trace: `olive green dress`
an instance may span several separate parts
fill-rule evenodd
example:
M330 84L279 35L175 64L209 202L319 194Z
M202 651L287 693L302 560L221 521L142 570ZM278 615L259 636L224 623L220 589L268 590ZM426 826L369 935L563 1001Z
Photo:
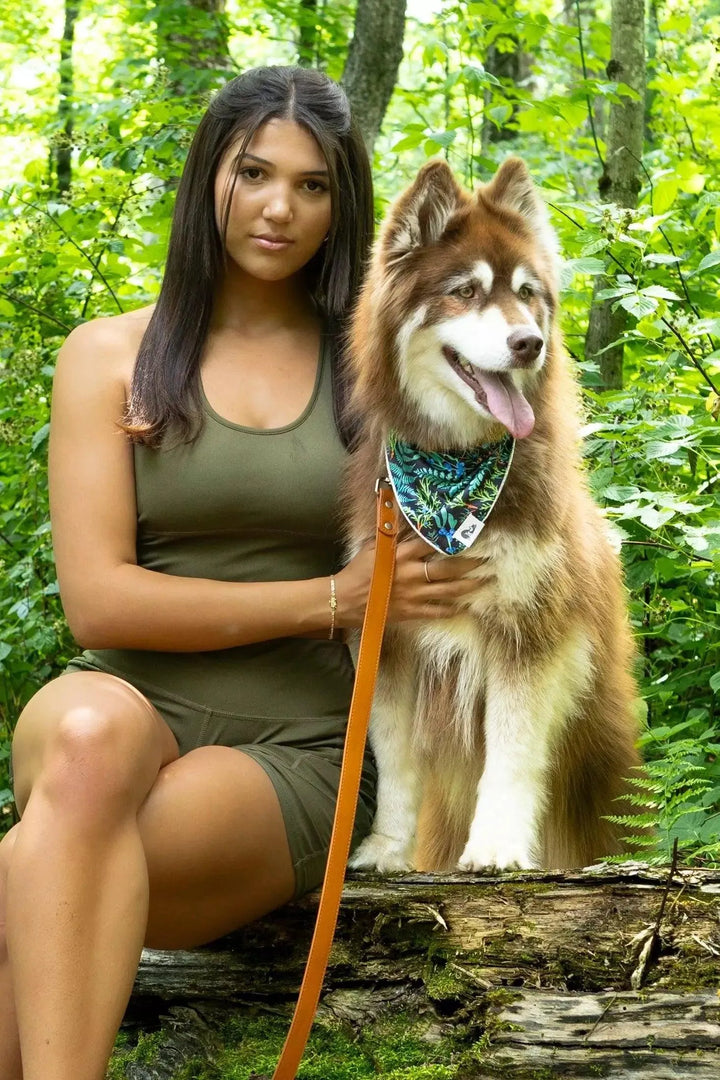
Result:
M314 390L301 417L284 427L261 431L232 423L213 411L203 392L204 426L197 441L156 449L135 445L134 456L137 505L137 564L160 573L238 582L292 580L329 575L341 566L338 499L346 452L337 433L332 408L330 339L323 333ZM67 671L97 670L121 676L142 691L163 716L177 737L181 755L208 743L233 746L256 759L273 781L282 809L296 875L296 898L322 881L333 817L354 671L348 648L342 642L308 638L281 638L228 649L187 653L121 649L87 650L68 664ZM375 806L376 771L368 748L356 818L353 846L369 831Z

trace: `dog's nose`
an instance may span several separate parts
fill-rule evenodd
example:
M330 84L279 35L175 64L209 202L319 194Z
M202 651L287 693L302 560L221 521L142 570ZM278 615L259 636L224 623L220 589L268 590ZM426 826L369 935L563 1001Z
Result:
M521 367L531 364L541 352L544 342L542 338L537 333L530 329L519 328L513 331L507 338L507 343L511 351L513 362Z

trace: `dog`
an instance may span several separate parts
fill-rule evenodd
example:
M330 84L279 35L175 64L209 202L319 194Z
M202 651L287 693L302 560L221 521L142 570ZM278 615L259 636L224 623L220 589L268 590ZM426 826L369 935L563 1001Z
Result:
M377 808L372 831L356 850L348 866L380 872L582 867L621 849L620 831L605 816L629 812L618 800L639 762L634 654L618 553L609 526L590 496L581 457L579 392L557 328L559 254L548 214L522 159L512 157L472 195L461 188L444 160L429 161L391 206L379 231L346 338L354 382L351 403L362 427L345 485L345 518L351 555L374 535L374 481L386 475L392 446L430 457L455 454L457 474L477 450L501 460L500 448L512 446L511 462L479 512L477 498L465 523L444 529L445 540L488 562L473 574L494 579L469 595L450 618L394 623L386 631L368 735L378 766ZM402 519L400 539L419 530Z

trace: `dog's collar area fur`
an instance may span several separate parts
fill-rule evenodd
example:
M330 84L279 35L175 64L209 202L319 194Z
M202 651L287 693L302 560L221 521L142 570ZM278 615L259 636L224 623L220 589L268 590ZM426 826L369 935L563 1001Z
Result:
M412 528L441 554L452 555L465 551L478 536L494 506L506 480L514 454L515 439L509 433L498 442L479 446L462 452L425 451L401 439L391 430L385 450L388 475L404 517Z

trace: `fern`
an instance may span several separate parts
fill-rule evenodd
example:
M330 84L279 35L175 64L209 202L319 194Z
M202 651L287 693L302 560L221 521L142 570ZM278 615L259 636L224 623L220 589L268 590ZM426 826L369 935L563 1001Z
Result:
M696 738L672 738L678 731L689 726L686 722L673 728L664 728L648 731L642 741L657 756L648 756L642 775L629 778L630 789L618 800L633 808L633 812L606 816L608 820L628 830L623 839L629 848L626 855L610 857L609 862L618 862L639 858L654 865L670 862L674 842L677 837L682 862L708 866L720 866L720 746L714 742L717 734L709 729Z

